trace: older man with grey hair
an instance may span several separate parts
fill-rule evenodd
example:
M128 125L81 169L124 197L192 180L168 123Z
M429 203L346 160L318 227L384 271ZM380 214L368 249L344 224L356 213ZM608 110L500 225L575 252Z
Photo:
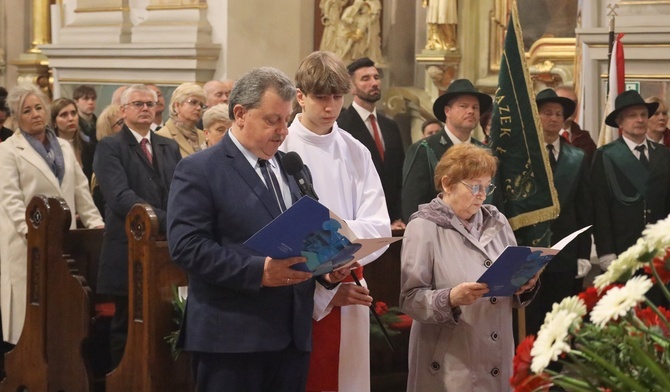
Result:
M264 67L251 70L237 81L230 96L229 113L234 123L218 145L182 159L175 172L168 204L168 241L173 261L188 272L189 288L184 326L182 330L185 350L193 353L194 373L199 390L204 391L304 391L311 347L312 312L315 283L312 274L291 268L294 264L305 262L303 256L279 260L252 252L242 244L301 197L297 183L285 173L281 161L283 153L277 151L288 132L287 126L296 92L289 78L277 69ZM334 273L324 278L326 284L344 278L345 273Z
M161 229L165 231L165 223L168 192L175 167L180 158L179 148L175 142L150 131L150 127L154 119L157 101L156 93L144 85L139 84L128 87L121 95L120 102L125 124L119 133L103 138L98 143L93 163L93 168L102 194L106 202L105 211L106 228L101 251L97 291L101 294L113 296L116 308L110 331L110 346L113 367L119 363L123 354L127 335L128 315L128 242L125 230L126 217L132 207L139 202L151 205L158 219Z

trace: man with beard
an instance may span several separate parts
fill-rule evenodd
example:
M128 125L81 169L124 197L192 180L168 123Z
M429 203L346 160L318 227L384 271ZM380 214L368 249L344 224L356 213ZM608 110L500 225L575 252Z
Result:
M412 214L417 211L419 205L429 203L437 194L433 179L435 166L445 152L452 146L462 143L471 143L481 147L486 146L471 137L472 130L478 125L481 113L488 111L492 104L492 98L488 95L477 91L470 81L466 79L460 79L452 82L444 94L437 98L433 106L433 113L437 119L445 123L445 127L438 132L413 144L407 151L407 157L403 167L402 202L402 215L406 222Z
M393 120L377 113L375 103L381 99L381 77L372 59L365 57L354 61L347 68L352 84L353 104L346 110L342 111L337 120L338 126L349 133L358 140L370 151L375 168L381 180L389 215L392 223L392 229L403 229L404 225L401 215L402 165L405 158L404 150L398 126Z

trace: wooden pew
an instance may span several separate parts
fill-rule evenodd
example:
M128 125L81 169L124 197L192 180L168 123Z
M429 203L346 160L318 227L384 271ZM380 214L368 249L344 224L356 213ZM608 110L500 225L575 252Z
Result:
M187 286L187 278L184 272L171 262L166 241L163 235L159 234L157 217L149 205L135 205L128 215L126 222L126 232L129 239L129 318L128 337L124 354L119 366L107 376L106 392L142 391L147 392L172 391L176 392L194 390L190 373L190 363L187 353L182 353L176 362L171 358L169 346L163 338L177 328L173 321L175 315L172 304L172 286Z
M2 391L30 390L41 391L84 392L93 390L93 381L87 360L82 353L82 348L89 336L91 315L91 291L83 277L76 275L75 261L64 253L64 243L73 248L82 239L77 237L80 230L69 231L71 219L70 210L63 199L38 195L33 198L27 209L26 216L28 226L27 307L24 328L16 347L6 355L6 367L7 377L0 387ZM102 230L86 230L88 237L102 237Z

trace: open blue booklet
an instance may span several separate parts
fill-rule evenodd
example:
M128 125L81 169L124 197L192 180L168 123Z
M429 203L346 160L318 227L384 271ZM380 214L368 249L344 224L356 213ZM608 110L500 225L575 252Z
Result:
M541 269L549 263L563 248L580 234L592 226L588 226L574 232L567 236L550 248L519 246L507 246L491 266L476 282L488 284L489 292L483 296L489 297L492 296L511 296Z
M315 275L320 275L328 273L336 269L345 267L393 242L401 239L401 237L389 237L366 239L358 239L343 220L317 201L305 196L251 237L244 244L259 255L280 259L299 256L307 257L307 263L294 265L295 269L311 272Z

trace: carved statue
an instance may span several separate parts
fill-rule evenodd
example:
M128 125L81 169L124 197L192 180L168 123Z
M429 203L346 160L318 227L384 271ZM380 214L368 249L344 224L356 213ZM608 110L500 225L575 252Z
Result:
M425 49L432 50L456 50L457 42L458 6L457 0L423 0L422 6L427 9L427 15L426 19L427 27L427 41Z
M324 27L323 33L320 45L320 49L335 52L337 47L336 36L341 13L348 0L320 0L320 7L322 15L321 17L321 21Z
M320 49L334 52L346 62L350 62L361 57L368 57L376 63L383 63L380 33L381 33L380 18L382 7L380 0L356 0L350 5L345 8L341 15L339 13L343 6L348 0L321 0L320 7L322 11L322 22L325 28L321 43Z
M381 0L365 0L370 7L370 25L368 31L367 42L368 40L367 47L368 49L367 56L378 65L384 63L381 51L381 35L380 18L382 9Z

